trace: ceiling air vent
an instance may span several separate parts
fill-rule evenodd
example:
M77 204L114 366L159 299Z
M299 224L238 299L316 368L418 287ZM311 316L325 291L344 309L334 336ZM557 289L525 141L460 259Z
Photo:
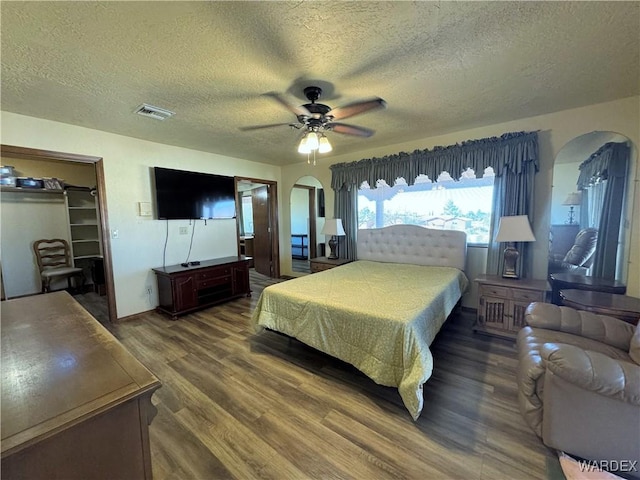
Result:
M144 103L138 106L134 112L140 115L152 118L159 120L164 120L176 114L174 112L161 108L151 105Z

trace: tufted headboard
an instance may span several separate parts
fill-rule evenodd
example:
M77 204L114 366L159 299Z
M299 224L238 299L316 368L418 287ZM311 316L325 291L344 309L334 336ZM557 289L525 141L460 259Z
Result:
M466 258L466 233L461 231L432 229L414 225L395 225L376 229L364 229L358 231L357 244L357 252L358 260L438 266L448 266L464 270Z

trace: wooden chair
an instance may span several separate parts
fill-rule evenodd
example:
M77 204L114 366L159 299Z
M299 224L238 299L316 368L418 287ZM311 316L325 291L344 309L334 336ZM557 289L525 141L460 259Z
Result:
M68 287L71 288L71 278L75 277L80 280L80 287L83 287L85 282L85 276L82 268L73 267L71 263L70 247L67 241L63 239L42 239L34 242L33 247L36 257L41 278L42 292L50 292L50 285L52 280L66 278Z

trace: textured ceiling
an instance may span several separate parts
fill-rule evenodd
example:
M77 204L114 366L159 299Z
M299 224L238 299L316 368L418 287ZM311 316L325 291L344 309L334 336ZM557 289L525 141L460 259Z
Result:
M312 1L277 2L1 2L1 106L4 110L189 148L278 165L302 161L296 150L299 132L286 126L242 132L241 127L295 121L294 115L263 93L273 91L285 93L297 104L306 103L300 89L317 81L330 88L320 100L334 107L376 95L385 99L389 107L344 120L377 131L371 139L329 133L336 155L640 94L640 2L334 2ZM174 117L162 122L132 114L140 103L148 103L177 112Z

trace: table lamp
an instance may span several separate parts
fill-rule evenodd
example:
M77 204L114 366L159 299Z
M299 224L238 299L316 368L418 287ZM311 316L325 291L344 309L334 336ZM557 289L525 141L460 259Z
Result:
M582 200L582 192L571 192L562 204L562 205L566 205L570 207L568 220L564 223L569 224L574 224L574 210L574 206L581 204Z
M506 242L507 246L504 251L504 264L502 277L507 278L518 279L519 277L516 271L516 265L519 255L518 251L513 244L516 242L529 242L536 241L526 215L518 215L516 216L509 216L501 217L497 235L495 241L500 242Z
M326 258L331 259L338 259L337 250L337 236L345 236L346 234L343 227L341 219L337 219L326 219L324 225L322 229L321 234L326 235L330 235L331 237L328 243L330 250L330 255Z

